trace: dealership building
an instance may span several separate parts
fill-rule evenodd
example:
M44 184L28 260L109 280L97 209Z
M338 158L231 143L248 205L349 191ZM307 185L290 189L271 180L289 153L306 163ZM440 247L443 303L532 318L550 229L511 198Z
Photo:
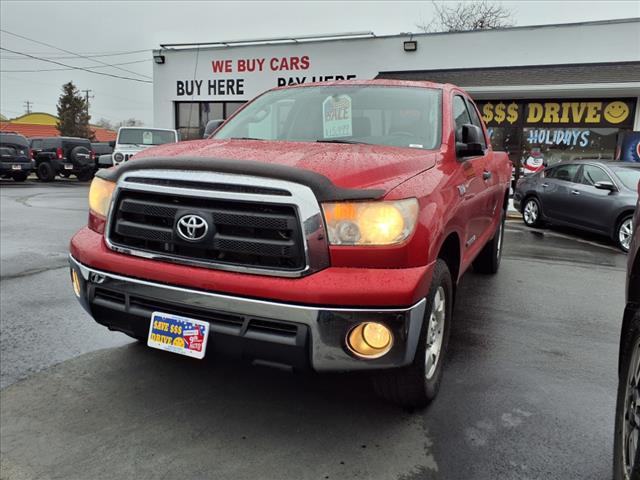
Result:
M522 27L466 32L377 36L370 31L337 35L191 44L166 44L154 52L154 126L179 129L183 139L201 138L208 120L228 117L247 101L266 90L279 86L340 79L361 79L384 78L408 80L425 80L460 85L474 97L489 128L494 148L507 151L515 164L533 155L544 156L546 163L583 157L611 160L615 158L618 139L627 132L640 131L640 18L620 20Z

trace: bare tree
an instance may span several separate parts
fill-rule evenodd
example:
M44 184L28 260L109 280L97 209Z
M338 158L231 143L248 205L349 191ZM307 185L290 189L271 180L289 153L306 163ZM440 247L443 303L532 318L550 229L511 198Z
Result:
M502 28L514 25L513 16L513 12L499 3L482 0L478 1L469 1L461 2L451 5L441 2L432 2L435 11L433 19L428 23L417 24L416 27L425 32L454 32Z
M113 124L109 120L104 118L100 118L95 124L97 126L106 129L113 130L114 128Z
M139 120L132 117L126 120L122 121L117 124L116 123L116 127L121 127L125 126L127 127L142 126L143 122Z

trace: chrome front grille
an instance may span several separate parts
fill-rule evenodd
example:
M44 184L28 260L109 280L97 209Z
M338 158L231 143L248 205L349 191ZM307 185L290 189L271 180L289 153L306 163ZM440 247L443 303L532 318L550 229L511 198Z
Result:
M319 205L308 187L288 182L244 176L197 172L149 170L129 173L118 182L107 227L107 243L111 249L134 255L227 270L282 276L300 276L328 266L328 254ZM189 241L177 233L177 221L192 213L204 219L210 227L206 237L198 241Z

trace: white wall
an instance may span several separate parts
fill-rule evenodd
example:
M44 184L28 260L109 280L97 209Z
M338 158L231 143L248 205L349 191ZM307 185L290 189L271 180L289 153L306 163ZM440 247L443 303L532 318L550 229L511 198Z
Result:
M178 50L164 50L165 64L154 64L154 118L156 127L174 128L174 101L246 101L268 89L278 86L278 77L297 83L309 82L321 76L354 75L360 79L374 78L380 71L424 70L539 65L640 61L640 20L622 22L517 28L513 29L446 34L415 35L419 49L415 52L404 52L403 43L408 37L389 37L251 46L240 46ZM308 57L308 69L273 71L270 65L270 59ZM264 59L262 72L238 72L238 62L246 59ZM209 82L221 81L231 80L236 92L222 94L209 89ZM212 61L230 61L232 71L213 73ZM200 84L199 92L195 87L192 95L178 90L179 81L183 87ZM242 93L237 92L242 85Z

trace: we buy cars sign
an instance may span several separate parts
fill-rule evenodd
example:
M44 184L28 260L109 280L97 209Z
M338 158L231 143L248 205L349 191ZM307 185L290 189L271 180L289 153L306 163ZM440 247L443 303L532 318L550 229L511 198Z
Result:
M312 69L312 61L309 55L297 56L280 56L249 58L215 58L209 61L211 78L206 79L176 80L175 97L204 97L228 100L238 98L251 97L263 90L277 86L282 86L323 81L354 79L359 75L355 73L349 73L315 74ZM266 89L264 84L270 84Z

